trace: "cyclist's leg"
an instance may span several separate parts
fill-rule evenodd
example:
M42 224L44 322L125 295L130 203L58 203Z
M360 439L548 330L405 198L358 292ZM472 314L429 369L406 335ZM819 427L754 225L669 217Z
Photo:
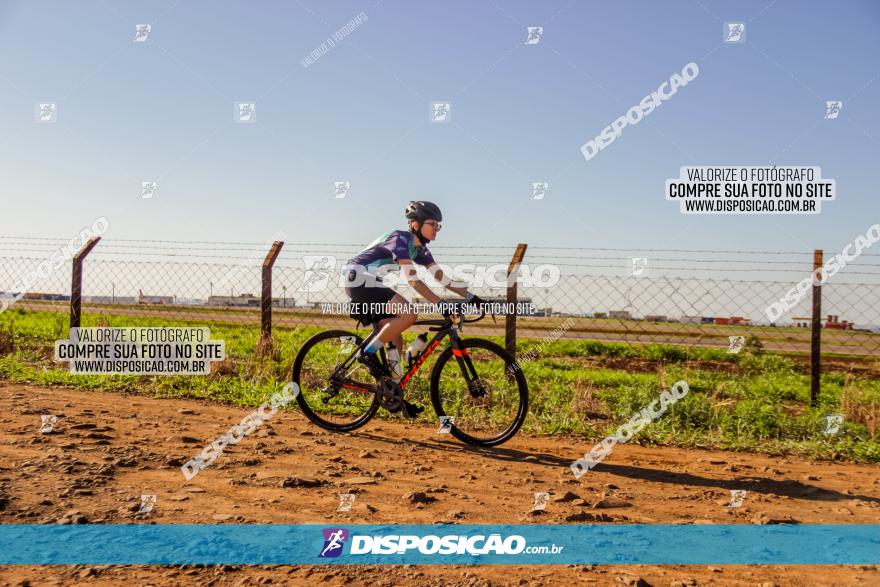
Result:
M402 333L416 321L418 316L408 301L399 294L395 294L386 307L387 314L397 314L389 318L382 319L378 323L381 328L378 337L383 343L392 342L401 354L403 354L403 340ZM404 399L402 408L405 416L409 418L415 418L423 411L424 407Z
M394 344L401 356L404 350L402 333L407 329L412 326L418 316L405 298L399 294L395 293L393 297L389 300L386 313L396 315L380 320L378 323L380 329L378 337L383 344L390 342Z

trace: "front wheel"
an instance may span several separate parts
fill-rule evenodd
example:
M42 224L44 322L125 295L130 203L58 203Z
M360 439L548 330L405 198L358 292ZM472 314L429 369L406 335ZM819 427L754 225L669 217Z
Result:
M453 418L448 425L450 433L463 442L476 446L496 446L512 438L522 425L527 415L528 407L528 389L526 379L512 356L502 347L490 341L479 339L464 339L460 341L461 351L454 351L450 346L439 357L431 374L431 400L436 413L442 422L444 417Z

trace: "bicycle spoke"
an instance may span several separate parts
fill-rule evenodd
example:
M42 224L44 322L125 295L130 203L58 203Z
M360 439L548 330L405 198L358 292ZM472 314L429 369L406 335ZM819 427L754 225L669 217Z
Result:
M364 383L371 380L368 370L356 361L351 361L347 369L338 369L341 363L349 357L361 340L353 336L336 336L338 331L331 331L317 336L306 343L298 374L302 401L312 413L307 415L320 425L333 429L343 428L349 426L370 414L375 398L373 385Z
M488 443L508 433L514 425L518 429L522 398L518 379L511 376L504 358L491 349L472 346L466 350L477 378L472 380L464 375L469 369L464 370L454 356L443 366L437 386L437 395L444 414L454 418L454 427L463 434L480 443Z

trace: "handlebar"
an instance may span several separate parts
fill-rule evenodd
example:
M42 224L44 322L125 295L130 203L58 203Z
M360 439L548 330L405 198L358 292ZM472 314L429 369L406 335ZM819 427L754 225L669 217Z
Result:
M429 328L430 331L438 331L447 328L452 325L452 321L451 317L446 317L442 319L435 319L417 320L413 325L423 325L436 326L433 328ZM469 323L476 322L485 318L486 314L485 309L481 308L481 312L478 317L470 319L465 318L463 314L453 314L459 316L459 320L463 323Z

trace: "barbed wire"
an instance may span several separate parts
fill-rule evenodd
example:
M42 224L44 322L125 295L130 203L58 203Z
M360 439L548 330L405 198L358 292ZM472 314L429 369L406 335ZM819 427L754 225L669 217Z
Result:
M799 251L734 250L712 249L674 249L603 247L585 247L538 245L530 245L527 254L533 256L534 251L562 250L579 251L609 251L613 252L634 251L641 251L694 254L710 254L778 256L787 255L805 256L812 257L813 251ZM241 250L250 250L255 247L269 247L269 242L209 241L195 241L152 239L136 239L114 238L103 240L101 247L106 247L115 242L142 243L138 245L115 245L127 248L166 248L156 246L151 243L180 245L181 244L231 245L249 247ZM433 245L431 249L437 251L452 249L472 250L493 249L512 251L515 247L511 245L494 245L472 244L470 245ZM312 247L330 247L363 249L364 243L319 243L315 242L293 243L285 242L285 249ZM49 241L62 244L70 241L65 239L49 237L30 237L0 236L2 240ZM880 254L861 253L860 257L880 257ZM207 249L212 247L202 247Z

